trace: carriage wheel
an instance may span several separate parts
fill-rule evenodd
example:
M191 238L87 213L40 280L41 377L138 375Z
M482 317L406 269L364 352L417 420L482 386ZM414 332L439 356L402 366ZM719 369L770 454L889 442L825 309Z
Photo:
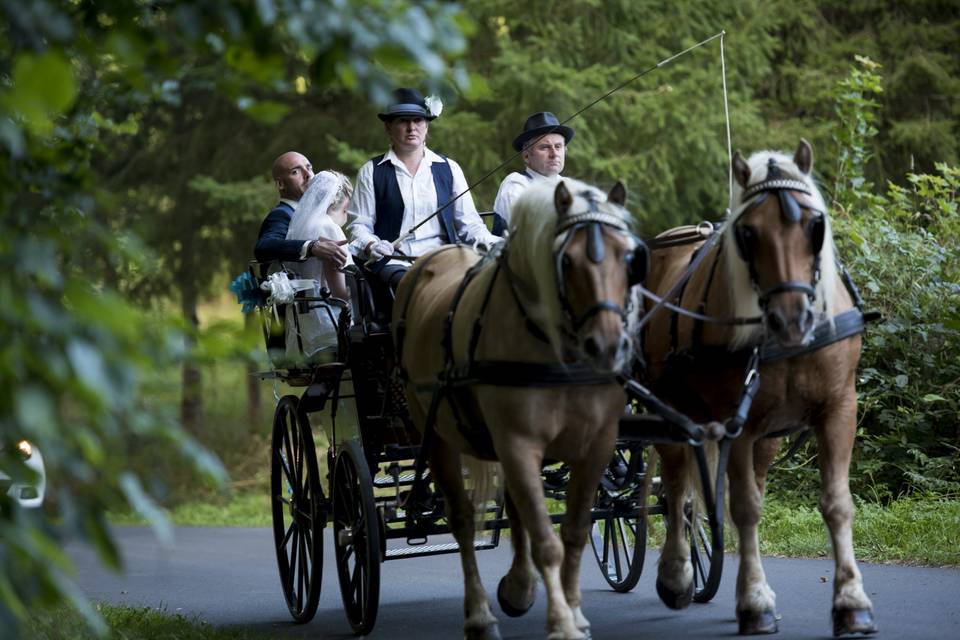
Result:
M626 593L633 589L640 579L645 557L647 534L646 511L640 503L642 491L642 475L638 474L633 478L625 478L631 456L643 454L643 448L635 445L623 447L618 444L612 462L604 472L595 503L595 513L603 515L593 521L590 540L598 565L608 584L617 592Z
M346 614L355 634L365 635L373 629L376 620L379 600L381 550L379 521L373 494L373 488L370 470L360 445L355 441L347 441L336 457L332 484L334 537L336 559L341 593Z
M298 411L298 398L289 395L281 398L275 413L271 452L271 498L274 538L282 589L290 612L296 622L305 623L314 617L318 604L321 588L323 553L323 532L326 522L323 495L312 434L308 419Z
M694 577L694 601L700 603L709 602L715 595L719 587L722 572L724 549L722 524L715 522L708 514L700 513L695 519L693 515L692 500L684 504L684 514L685 530L691 546L691 559Z

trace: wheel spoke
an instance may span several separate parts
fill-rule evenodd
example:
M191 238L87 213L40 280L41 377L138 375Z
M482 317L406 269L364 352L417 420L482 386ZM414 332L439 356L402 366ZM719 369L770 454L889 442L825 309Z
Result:
M629 524L626 519L617 519L617 526L623 546L623 556L626 562L627 567L627 571L629 571L630 564L632 563L632 552L630 543L627 537L627 531L629 528Z
M609 559L610 554L611 538L610 534L611 530L610 523L610 519L603 521L603 562L609 576Z
M283 473L287 477L288 484L293 485L292 472L287 461L283 456L282 443L280 448L275 449L275 454L280 463Z
M290 525L285 534L283 539L278 546L278 549L282 549L285 548L293 532L296 527L296 523L292 521Z
M713 551L713 547L707 535L706 531L702 526L698 526L698 532L702 547L706 554L708 561L712 561Z
M298 483L296 488L298 495L303 492L304 484L304 471L305 445L302 433L297 429L295 440L297 449L295 456L295 466Z
M704 583L706 574L700 548L695 544L691 544L691 556L694 572L695 583Z
M299 536L299 541L301 550L298 567L298 592L297 594L298 610L303 611L303 600L306 583L305 582L305 574L303 569L305 553L303 536Z
M289 568L287 591L292 594L295 587L296 567L298 551L299 530L295 528L290 551L290 558L288 562Z
M620 551L620 544L618 538L618 527L615 526L615 519L610 521L612 532L611 539L612 537L612 548L614 552L615 575L618 580L622 574Z
M353 568L350 584L350 589L354 596L355 600L359 603L361 590L362 578L363 577L362 564L358 561Z
M289 487L292 492L299 483L295 475L295 466L290 466L291 462L295 460L295 451L290 436L290 423L286 419L284 422L283 439L287 454L286 460L287 462L286 468L288 475ZM289 412L285 417L289 417Z

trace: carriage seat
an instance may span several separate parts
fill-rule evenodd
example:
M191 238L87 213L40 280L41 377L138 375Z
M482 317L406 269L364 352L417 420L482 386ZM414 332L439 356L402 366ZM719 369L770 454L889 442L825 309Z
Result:
M332 297L326 288L319 290L297 291L291 304L278 304L260 308L263 325L264 340L270 361L278 372L283 372L282 377L291 379L318 374L317 367L337 369L336 365L346 361L349 330L352 324L353 310L351 303ZM272 274L286 269L281 262L253 262L249 264L248 270L258 284L262 284Z

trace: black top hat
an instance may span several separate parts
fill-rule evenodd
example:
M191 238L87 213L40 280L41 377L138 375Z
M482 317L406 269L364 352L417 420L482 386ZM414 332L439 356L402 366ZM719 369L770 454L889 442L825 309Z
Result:
M432 120L437 117L431 114L421 93L415 89L405 88L398 88L393 93L393 101L386 109L386 113L379 113L378 118L385 122L398 117L422 117L427 120Z
M564 137L566 143L570 142L574 135L574 130L570 127L560 124L556 116L550 112L540 112L532 115L525 121L522 133L514 139L513 146L516 151L521 151L527 142L540 136L550 133L556 133Z

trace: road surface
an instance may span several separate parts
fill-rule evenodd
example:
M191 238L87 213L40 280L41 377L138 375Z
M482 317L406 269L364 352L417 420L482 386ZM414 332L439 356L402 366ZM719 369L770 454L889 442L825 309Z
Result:
M78 565L78 584L95 601L136 606L160 607L217 625L250 627L278 638L340 639L353 637L342 610L332 551L331 528L326 529L322 591L317 616L305 626L290 621L279 583L269 528L177 528L174 548L161 548L149 528L117 526L116 533L126 564L126 574L116 575L100 567L90 549L73 543L67 549ZM712 602L677 611L668 610L657 598L654 586L657 552L649 552L641 581L631 594L617 594L607 587L587 547L581 579L585 614L591 622L594 639L728 638L737 634L734 612L735 563L728 555L720 591ZM383 565L379 614L371 639L444 640L461 637L463 587L459 559L454 555L388 561ZM960 639L960 570L862 564L866 590L875 604L881 636L892 639ZM830 610L833 570L832 560L764 559L769 582L778 595L778 607L782 617L778 640L831 637ZM496 605L495 587L510 563L509 538L498 549L478 553L481 573L505 639L544 639L545 601L541 585L536 604L524 618L507 618Z

